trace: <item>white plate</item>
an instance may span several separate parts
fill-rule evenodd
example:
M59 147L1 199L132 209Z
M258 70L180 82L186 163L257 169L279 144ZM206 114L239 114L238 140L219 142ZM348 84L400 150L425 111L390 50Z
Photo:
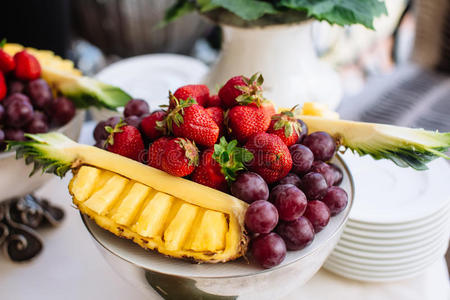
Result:
M450 195L447 190L448 180L450 176L450 167L442 159L438 159L428 164L429 170L419 172L410 168L403 168L397 167L389 160L375 160L368 156L360 157L348 151L343 156L350 168L355 179L355 187L356 191L354 208L351 213L350 219L364 223L381 224L400 224L413 222L420 220L437 212L450 200Z
M118 86L128 93L134 98L141 98L145 100L150 104L151 110L157 110L159 105L168 103L168 93L170 89L173 93L179 87L188 84L194 84L202 82L203 78L206 74L209 68L202 62L194 58L186 56L174 54L150 54L139 56L131 57L112 64L96 74L96 78L107 83ZM115 113L107 110L92 109L95 120L105 119Z
M397 241L405 238L412 237L425 237L433 234L434 231L438 230L444 226L449 226L449 218L445 215L440 219L435 221L428 225L425 225L421 227L403 231L386 231L382 232L363 230L357 229L349 226L344 229L344 236L356 236L367 239L380 240L386 240L393 239Z
M421 220L418 220L414 222L399 224L391 224L387 225L383 224L373 224L363 223L350 219L348 221L346 227L349 227L361 230L368 231L378 231L382 232L393 231L404 231L416 229L420 227L431 225L431 224L444 217L449 217L450 213L450 201L436 213L426 217Z
M440 241L434 244L427 249L422 249L422 252L419 252L414 255L407 256L403 257L399 257L391 258L392 257L379 258L370 256L368 257L364 257L360 255L354 255L350 253L345 253L337 249L336 249L329 255L339 260L346 261L363 265L374 266L382 265L386 266L391 265L397 265L408 264L420 260L425 259L439 249L448 247L448 240L446 241Z

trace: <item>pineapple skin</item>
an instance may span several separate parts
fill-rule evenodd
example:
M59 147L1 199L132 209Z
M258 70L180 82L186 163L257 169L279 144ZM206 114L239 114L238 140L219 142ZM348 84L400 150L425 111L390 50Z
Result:
M185 259L199 263L217 263L237 259L246 253L248 242L248 238L245 232L243 223L231 213L217 211L199 206L194 203L184 201L156 190L149 187L150 191L146 194L150 200L140 201L137 214L132 217L133 221L127 226L117 223L115 216L121 213L119 208L125 206L121 203L125 198L129 199L133 184L142 184L125 178L117 174L89 166L83 166L73 170L74 176L69 185L69 191L73 198L73 202L82 213L90 217L101 227L120 237L129 239L143 248L150 250L155 250L167 256ZM164 234L153 234L139 230L139 220L153 217L144 213L146 205L150 206L151 199L161 198L165 194L172 202L179 201L171 207L165 219L171 219L171 222L166 221ZM114 193L108 185L111 180L111 187L119 185L122 179L128 180L119 198L112 204L110 195ZM190 228L179 228L186 225L186 216L191 211ZM164 241L165 237L169 238L175 235L175 241ZM236 240L235 229L241 232L240 237ZM182 241L177 240L177 236L184 233ZM245 213L246 205L241 206ZM106 199L100 201L101 196ZM222 236L223 240L216 238ZM82 199L77 199L80 194ZM180 233L175 231L184 231Z

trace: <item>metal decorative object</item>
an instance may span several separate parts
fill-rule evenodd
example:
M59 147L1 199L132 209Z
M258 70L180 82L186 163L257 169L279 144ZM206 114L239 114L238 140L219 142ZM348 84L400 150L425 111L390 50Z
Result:
M11 261L18 262L27 261L33 258L40 253L43 247L43 240L35 230L40 227L47 225L55 226L59 225L64 217L64 211L61 209L50 204L49 200L43 199L39 199L32 195L28 195L18 198L14 198L0 203L0 247L3 252Z

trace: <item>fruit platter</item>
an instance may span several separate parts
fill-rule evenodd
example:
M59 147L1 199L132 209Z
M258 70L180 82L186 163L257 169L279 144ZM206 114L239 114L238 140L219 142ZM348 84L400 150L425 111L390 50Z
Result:
M68 187L74 204L80 211L86 226L106 258L118 272L135 284L148 284L170 298L185 296L240 296L266 298L275 297L307 281L320 267L338 240L351 208L354 193L351 174L337 152L347 150L378 159L389 159L397 166L425 170L428 162L439 157L450 158L444 153L450 146L450 134L384 125L340 120L338 114L312 102L290 108L276 108L274 103L264 98L262 75L257 73L250 77L238 76L229 79L215 95L204 85L186 85L169 94L167 105L152 111L145 100L132 99L126 103L122 117L113 117L98 123L93 133L96 142L94 146L79 144L59 132L26 134L27 141L8 141L8 149L16 151L18 158L23 158L37 170L62 176L72 170L73 176Z
M13 153L4 152L7 140L12 141L26 141L25 133L43 133L54 131L62 133L73 139L77 140L84 120L84 108L92 106L114 108L124 105L130 98L126 93L117 88L83 76L80 71L76 69L71 61L63 59L55 55L50 51L27 48L17 44L8 44L4 39L0 44L0 174L2 179L0 185L2 192L0 196L0 201L17 196L22 196L35 190L51 177L47 176L27 177L32 170L16 160ZM17 182L21 182L20 186Z

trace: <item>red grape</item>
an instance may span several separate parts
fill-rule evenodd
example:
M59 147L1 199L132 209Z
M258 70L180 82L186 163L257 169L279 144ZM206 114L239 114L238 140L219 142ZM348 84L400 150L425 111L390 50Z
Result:
M15 93L23 93L25 89L25 85L23 82L16 80L11 80L8 85L8 94L11 95Z
M289 147L293 163L292 170L292 172L293 172L297 174L302 175L309 171L311 167L314 160L314 156L311 150L307 147L303 145L297 144L295 144Z
M124 119L124 122L131 126L132 126L139 129L140 127L141 122L141 118L134 115L130 116L129 116Z
M281 221L277 227L276 231L283 239L286 244L288 250L300 250L311 244L315 236L315 234L313 226L309 220L303 216L293 221L287 222Z
M258 233L262 234L271 232L274 229L278 222L278 214L277 210L273 204L267 201L263 200L259 200L252 203L248 208L245 215L245 225L250 231L254 233Z
M340 212L344 210L347 205L348 201L348 196L346 192L341 188L340 187L332 186L333 187L329 187L326 194L322 200L328 207L330 211L332 216L333 216L340 213Z
M253 240L251 248L252 255L258 264L265 268L271 268L280 264L284 259L286 255L286 245L282 238L277 234L272 232L268 234L260 235Z
M64 125L70 121L75 115L76 111L76 107L72 101L64 97L59 97L55 99L54 99L51 104L51 109L50 111L51 115L58 125Z
M326 181L324 177L319 173L314 172L310 172L303 176L301 180L301 189L305 194L308 200L320 200L326 193L328 186Z
M16 93L12 94L3 100L2 103L5 108L11 103L16 100L20 100L26 102L28 102L31 106L31 102L29 98L29 97L24 94L20 93Z
M94 136L95 141L105 140L108 136L108 134L104 128L106 123L105 121L100 121L96 126L93 133L93 138Z
M105 149L106 140L98 140L94 145L94 146L99 148L101 149Z
M299 188L301 188L301 180L298 175L297 175L293 173L288 173L285 177L278 182L277 185L290 184L297 186Z
M6 147L6 145L5 140L6 140L4 131L1 128L0 131L0 151L3 151Z
M332 185L340 185L343 179L343 173L341 169L339 167L332 163L329 163L329 165L334 174L334 184Z
M3 105L0 104L0 122L2 122L5 114L5 110Z
M306 136L307 136L308 132L308 128L306 124L302 120L298 119L297 120L301 127L301 131L299 135L299 137L297 143L301 143Z
M49 128L47 121L48 119L42 112L36 111L33 116L32 120L27 124L25 132L30 133L34 133L32 134L39 133L44 133L48 132Z
M267 184L261 176L253 172L243 172L237 176L236 180L231 185L231 193L236 197L248 203L251 203L258 200L268 200L269 196L269 189Z
M27 94L29 95L34 106L41 109L45 108L46 106L50 104L53 98L52 93L50 87L46 81L40 78L36 79L29 82L26 89L27 90Z
M292 221L298 218L303 215L307 206L307 200L305 195L300 189L295 186L291 184L277 185L272 191L270 195L270 199L274 204L278 211L279 216L281 220L288 221Z
M24 135L24 131L20 129L9 128L4 130L5 134L5 138L6 140L21 141L25 141L26 139L26 137Z
M7 104L6 111L6 124L10 127L16 128L20 128L24 126L29 122L30 122L33 117L34 110L31 104L27 101L20 98L16 98L11 102ZM21 95L19 94L15 94L9 97L16 95Z
M327 161L332 158L336 150L336 144L333 138L327 133L322 131L318 131L310 134L311 135L306 136L304 140L303 139L303 144L311 150L314 155L314 159L317 160Z
M317 200L313 200L315 201L310 201L307 206L304 216L310 221L313 226L316 233L320 232L328 223L330 219L330 211L327 205L321 201Z
M322 174L324 177L326 181L328 186L332 186L334 183L335 177L335 173L330 166L326 163L322 161L314 161L310 172L314 172Z
M140 117L149 114L150 110L148 103L144 100L140 99L131 99L126 105L124 111L124 115L125 117L134 116Z

